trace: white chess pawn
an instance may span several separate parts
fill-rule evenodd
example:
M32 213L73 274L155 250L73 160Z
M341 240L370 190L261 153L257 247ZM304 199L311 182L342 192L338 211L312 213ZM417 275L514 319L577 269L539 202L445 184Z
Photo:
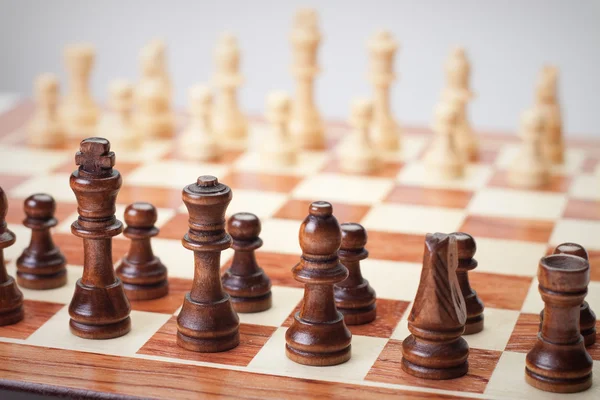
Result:
M519 152L512 164L510 168L508 177L510 183L518 186L531 187L537 187L542 186L548 183L550 178L550 167L544 152L544 142L543 138L545 130L544 111L537 106L524 112L521 117L520 134L523 141Z
M43 74L37 77L34 86L34 93L36 108L33 117L28 125L29 143L34 146L45 147L61 146L65 140L65 129L59 117L57 109L59 93L59 88L58 81L55 75L51 74Z
M189 89L189 104L190 122L183 132L179 140L179 153L186 159L198 161L208 161L216 159L221 156L222 150L215 137L212 126L212 94L208 87L201 85L195 85Z
M425 165L429 174L436 177L444 179L456 179L464 176L464 161L458 152L455 140L457 126L459 114L458 109L458 105L454 102L442 102L435 107L435 122L433 128L435 135L431 148L426 154L424 158Z
M133 86L130 82L123 80L114 80L109 87L109 110L101 119L98 129L99 136L107 138L115 149L120 148L124 150L136 150L140 148L142 144L142 137L139 130L134 126L132 117L133 103Z
M139 55L141 74L140 84L143 84L148 81L153 80L159 81L164 88L165 94L166 92L170 98L172 89L170 80L167 69L166 48L164 41L158 39L154 39L143 47Z
M295 164L297 160L297 150L289 128L291 113L291 102L289 96L282 92L273 92L268 95L266 107L267 108L266 117L270 125L263 143L261 151L261 159L265 164L275 166L290 166Z
M239 87L243 82L243 78L240 72L240 51L236 37L226 32L220 39L217 45L215 56L216 67L215 84L218 87L219 91L213 112L213 122L215 133L221 143L228 147L241 147L245 146L247 135L247 121L239 107L237 97L237 91Z
M545 129L542 139L544 153L548 162L555 164L562 164L564 161L564 142L562 130L562 121L561 110L558 98L558 69L553 66L544 66L538 79L536 90L536 106L544 113Z
M168 138L173 136L175 128L175 119L170 108L170 97L165 91L164 84L158 80L150 80L143 83L139 84L135 90L134 97L135 104L134 123L136 127L145 138Z
M379 154L371 142L370 135L370 128L373 118L373 105L371 101L366 99L355 99L352 104L350 122L352 126L352 130L342 143L338 149L338 156L340 168L345 172L358 173L369 173L374 171L381 165L381 161L377 154Z

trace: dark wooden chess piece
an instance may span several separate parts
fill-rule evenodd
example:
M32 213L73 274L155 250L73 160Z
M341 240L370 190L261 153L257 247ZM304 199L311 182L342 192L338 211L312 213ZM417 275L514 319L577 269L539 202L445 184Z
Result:
M586 347L596 343L596 317L594 313L587 302L584 300L580 308L580 329ZM553 254L568 254L581 257L589 262L588 253L582 246L574 243L563 243L556 247ZM544 310L540 311L540 331L543 322Z
M448 235L440 233L426 234L423 265L418 291L408 321L408 328L411 333L402 343L402 369L409 374L422 378L439 380L456 378L465 375L468 370L469 345L461 336L464 332L467 315L465 302L460 289L456 271L458 267L458 256L457 239L454 234Z
M260 312L272 307L271 281L257 263L254 251L262 246L263 242L259 237L261 229L260 221L257 216L251 213L236 213L230 217L227 223L227 230L232 238L232 247L235 251L231 267L226 270L221 278L224 289L230 296L235 312L246 313Z
M299 234L302 255L299 262L292 270L295 279L305 285L304 300L300 311L295 314L292 325L286 332L286 354L288 358L301 364L317 366L326 366L339 364L348 361L351 355L351 334L345 324L343 315L338 311L335 305L333 284L343 281L348 275L348 270L339 262L338 253L341 242L341 230L337 220L333 215L332 204L322 201L312 202L309 208L309 214L302 223Z
M472 290L469 280L468 272L476 268L478 264L474 257L476 250L476 243L473 237L466 233L459 232L452 234L457 238L458 261L457 276L461 291L465 301L467 313L467 317L464 334L474 334L482 331L484 327L484 305L477 295L476 291Z
M4 259L4 248L9 247L15 243L16 237L14 233L7 228L7 224L5 220L8 210L8 201L4 191L0 186L0 326L15 324L23 319L24 315L23 304L23 296L16 283L13 277L8 275Z
M545 304L543 323L535 345L526 356L526 382L543 391L565 393L579 392L587 389L592 385L592 359L585 348L584 341L579 329L580 308L587 292L587 288L590 278L588 261L581 257L567 254L556 254L544 257L540 261L538 271L539 291Z
M77 281L74 294L69 307L71 333L89 339L107 339L121 336L129 332L131 327L130 315L130 305L124 291L122 282L115 275L112 258L112 237L121 233L123 229L122 223L115 216L115 203L122 181L120 173L114 169L115 155L110 149L110 143L106 139L95 137L82 140L80 147L80 151L76 153L75 161L79 168L73 172L70 178L70 185L77 198L79 217L71 226L72 233L83 239L84 266L82 278Z
M26 217L23 224L32 230L30 243L17 260L17 281L20 286L30 289L51 289L61 287L67 283L66 264L66 259L53 242L51 235L50 228L57 225L57 221L54 215L56 208L56 203L50 195L44 194L35 194L28 197L24 203L24 210Z
M124 219L127 225L124 231L124 235L131 240L129 251L123 258L116 270L117 275L123 283L125 292L129 300L147 300L159 298L168 294L169 287L167 277L167 270L159 258L154 255L151 244L151 237L155 236L160 232L155 226L157 219L157 210L153 205L143 202L136 202L127 207L124 214Z
M191 291L185 295L183 306L177 320L177 344L186 349L199 352L217 352L231 349L239 345L239 320L228 295L223 289L220 277L220 253L231 246L231 238L225 230L225 212L232 198L231 188L217 181L215 176L200 176L196 183L186 186L183 190L182 196L189 213L189 230L181 241L184 247L194 252L194 278Z
M369 282L362 277L360 266L360 261L368 258L368 252L365 248L367 241L367 233L362 225L355 223L344 223L340 225L342 234L341 246L338 255L341 262L347 268L349 273L347 278L343 281L334 285L334 295L337 309L344 315L346 325L358 325L368 323L372 321L376 318L376 295Z

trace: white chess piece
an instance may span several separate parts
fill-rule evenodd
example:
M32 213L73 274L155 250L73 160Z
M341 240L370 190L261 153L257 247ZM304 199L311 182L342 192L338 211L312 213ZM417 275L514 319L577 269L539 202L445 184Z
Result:
M99 114L99 110L90 94L89 83L91 71L93 67L95 56L95 49L90 45L82 44L68 46L65 51L65 57L69 78L68 90L64 98L60 108L60 114L65 126L68 137L82 139L87 137L94 136Z
M562 121L560 105L558 99L558 68L551 66L545 66L542 70L538 79L536 94L536 104L544 114L545 126L545 131L542 139L543 147L547 160L554 164L562 164L564 161L564 143L562 129Z
M457 104L453 102L442 102L435 107L435 122L433 128L435 135L431 148L426 154L424 158L425 165L429 174L442 179L456 179L464 176L464 160L459 154L456 146L455 139L457 125L459 113Z
M370 100L362 99L355 99L352 104L350 122L352 126L352 130L343 141L338 149L338 158L342 171L354 173L369 173L374 171L381 165L381 161L377 154L379 154L372 144L370 137L370 127L372 123L373 115L373 105Z
M446 82L446 86L442 93L442 101L447 102L455 102L458 108L458 118L456 132L456 146L459 153L467 163L478 158L478 142L469 122L467 109L469 102L473 99L474 95L470 87L470 77L471 71L470 64L465 51L463 47L456 47L451 52L445 64Z
M372 130L373 132L373 141L376 148L385 153L394 153L401 149L401 129L399 125L392 114L390 106L390 87L396 76L394 70L394 60L398 45L389 31L378 31L371 39L368 44L370 56L369 78L374 88L374 114Z
M133 85L129 82L125 80L114 80L109 87L109 109L102 118L98 127L98 134L102 137L107 138L111 143L113 148L127 150L138 150L142 144L142 137L139 131L134 125L132 116L133 104Z
M208 161L216 159L220 157L222 153L221 148L215 137L212 126L212 95L210 90L207 86L198 84L191 87L189 91L189 106L190 120L179 140L179 153L186 159L198 161Z
M314 80L319 71L317 60L318 47L321 40L316 11L312 9L300 9L295 15L291 38L293 60L291 70L296 82L296 88L293 98L291 123L290 128L293 137L300 148L317 150L325 148L325 135L322 121L314 100Z
M56 76L48 73L38 76L34 85L34 94L36 106L34 114L28 126L29 142L32 146L47 147L61 146L65 140L65 130L57 110L59 95L59 85Z
M215 105L213 111L213 124L215 133L221 144L227 147L238 148L246 146L248 125L246 118L241 111L238 104L237 95L237 90L243 82L243 78L240 72L240 51L236 37L229 33L225 33L219 40L215 53L216 69L215 84L219 90Z
M297 149L289 129L291 105L290 99L288 95L282 92L273 92L268 95L266 107L267 109L266 116L269 126L262 144L261 153L261 161L265 164L272 166L286 167L293 165L297 162Z
M542 186L548 183L550 178L550 168L544 152L544 136L545 128L544 111L537 106L524 112L521 117L520 134L523 141L519 152L512 164L510 168L508 177L510 183L518 186L531 187L537 187Z

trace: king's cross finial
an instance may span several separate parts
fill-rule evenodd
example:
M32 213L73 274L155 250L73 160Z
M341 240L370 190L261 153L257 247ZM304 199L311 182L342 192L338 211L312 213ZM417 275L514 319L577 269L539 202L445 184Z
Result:
M77 152L75 158L76 165L80 166L80 170L84 171L91 174L103 174L111 171L115 163L115 156L114 152L110 151L110 144L107 139L96 137L91 137L83 140L80 144L80 151Z

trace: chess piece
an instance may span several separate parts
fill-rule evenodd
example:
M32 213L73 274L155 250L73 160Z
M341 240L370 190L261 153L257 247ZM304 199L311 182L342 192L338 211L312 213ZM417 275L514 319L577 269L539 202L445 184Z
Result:
M265 163L277 167L283 167L295 164L297 160L297 153L295 144L289 130L290 110L290 99L285 93L279 92L273 92L268 95L266 117L270 124L267 134L262 146L262 155L261 160Z
M167 270L159 258L153 254L151 243L151 237L155 236L160 232L155 226L157 218L157 210L152 204L141 202L137 202L128 206L125 211L124 218L127 225L124 235L131 240L129 251L123 258L116 270L117 276L121 279L126 294L129 300L147 300L159 298L167 295L169 290L167 276Z
M177 344L185 349L200 352L218 352L231 349L239 345L239 320L229 296L223 289L220 277L220 256L222 251L230 247L231 237L225 230L225 212L232 198L231 188L217 181L215 176L200 176L195 183L185 186L182 196L189 213L189 230L183 238L182 243L184 247L194 252L194 278L191 291L185 295L183 306L177 320Z
M469 280L468 272L476 268L478 264L474 257L476 250L476 243L473 237L466 233L459 232L453 234L456 238L457 243L458 259L457 276L461 291L464 298L467 312L467 317L465 325L465 335L477 333L482 331L484 327L484 304L479 298L476 292L471 287Z
M164 85L159 80L152 80L139 84L135 90L134 101L137 111L133 114L134 128L146 137L153 138L169 138L173 136L175 128L175 119L170 107L170 96L165 90Z
M568 254L556 254L543 257L540 261L538 271L539 291L545 304L543 323L535 345L528 353L526 359L526 382L541 390L562 393L571 393L586 390L592 385L592 359L585 348L584 341L579 329L581 305L587 293L587 287L590 279L589 264L584 258Z
M158 81L169 98L171 97L172 87L168 72L166 49L166 45L164 41L159 39L153 39L142 48L139 55L141 74L141 82L142 84L149 81Z
M17 260L16 264L17 270L17 281L20 286L30 289L51 289L63 286L67 283L66 264L66 259L53 242L51 235L50 228L56 226L58 222L54 215L56 208L55 200L50 195L44 194L35 194L28 197L24 203L24 210L26 217L23 224L32 230L30 243Z
M587 301L583 301L580 308L580 332L584 339L585 347L590 346L596 342L596 318L595 314L591 309ZM582 257L589 262L588 253L582 246L574 243L563 243L556 247L553 254L567 254ZM542 326L544 314L544 309L541 310L540 317L540 331Z
M345 324L349 325L358 325L372 322L376 317L376 295L369 282L362 277L360 266L360 261L368 258L368 252L365 248L367 241L367 233L362 225L355 223L344 223L340 225L342 234L341 246L338 255L341 262L347 268L349 273L347 278L343 281L334 285L334 295L337 309L344 315Z
M239 108L236 92L243 82L243 78L240 72L240 51L236 37L229 33L225 33L219 40L215 54L216 68L215 84L219 89L219 93L214 107L213 124L216 135L224 146L236 148L245 146L247 135L247 122L246 118L242 113Z
M8 209L8 201L4 191L0 186L0 326L11 325L16 323L22 320L24 316L23 303L23 296L16 283L13 277L9 276L7 272L4 257L4 248L9 247L15 243L16 237L14 233L7 228L7 224L5 220Z
M29 142L32 146L45 147L50 147L59 146L64 143L66 134L64 126L58 115L57 109L59 98L59 85L56 76L52 74L42 74L36 79L35 83L34 94L36 106L33 117L28 126Z
M295 15L291 37L293 57L291 72L296 80L296 91L293 99L290 129L293 137L300 148L317 150L325 148L325 137L323 124L314 100L314 80L319 71L317 60L318 47L321 40L316 11L312 9L300 9Z
M458 264L457 236L438 233L426 235L423 265L419 286L408 321L408 328L411 333L402 343L402 370L420 378L440 380L460 377L467 373L469 346L461 336L464 331L467 314L465 302L461 293L456 272Z
M373 112L372 102L364 99L356 99L352 105L350 122L352 130L341 144L338 151L338 158L340 163L340 167L343 171L353 173L369 173L374 171L380 167L381 163L378 156L378 152L371 143L369 135Z
M271 281L262 269L258 266L255 256L254 251L262 246L263 242L259 237L261 229L260 221L256 215L249 213L236 213L230 217L227 223L227 231L232 237L232 248L235 250L231 267L226 270L221 278L224 289L230 296L235 311L241 313L250 313L264 311L272 307Z
M133 101L133 85L126 81L122 80L115 80L110 84L109 91L109 104L110 110L101 119L98 129L98 133L103 137L109 139L113 146L125 150L136 150L140 148L142 144L142 138L139 131L134 126L132 117Z
M543 138L543 148L546 159L553 164L562 164L564 161L564 143L562 131L562 121L560 105L558 101L558 69L553 66L544 66L538 79L536 91L536 106L540 107L544 115L545 128Z
M546 185L549 181L550 177L550 172L549 165L543 152L543 146L544 120L543 115L537 107L524 112L521 118L521 134L523 141L520 151L513 162L510 168L508 177L511 184L519 186L530 187L538 187Z
M390 87L396 76L394 70L394 61L398 45L389 31L382 30L376 33L371 39L368 44L368 48L370 55L369 79L374 88L374 103L373 134L373 141L376 148L380 151L388 153L397 152L401 147L400 136L401 138L401 128L394 118L390 106Z
M212 124L212 95L209 89L203 85L194 85L189 92L189 103L190 121L183 133L179 141L179 153L186 159L197 161L210 161L219 158L222 153L221 148L215 137Z
M68 136L76 139L80 139L91 136L95 133L96 125L98 120L99 110L90 94L89 81L95 58L95 49L90 45L86 44L70 45L66 49L65 56L69 77L69 83L68 90L60 110L61 116Z
M316 366L327 366L340 364L349 360L351 355L351 334L344 322L344 318L335 305L333 285L347 279L348 271L339 261L337 254L341 244L341 230L337 220L332 214L333 210L331 204L323 201L312 202L309 208L309 214L301 225L299 235L302 256L299 263L292 270L295 279L305 285L304 300L300 311L295 314L292 324L286 332L286 354L289 359L301 364Z
M453 49L445 64L446 80L446 86L442 93L442 101L447 102L456 102L458 111L456 134L456 144L457 150L465 162L476 160L478 153L478 144L477 139L471 127L467 114L467 105L473 99L474 95L470 87L470 75L471 69L464 48L459 47Z
M435 108L435 122L434 127L435 137L431 148L425 155L424 160L428 173L436 177L443 179L456 179L464 176L464 163L457 151L455 141L458 113L457 107L455 103L442 102Z
M123 229L121 221L115 218L115 203L122 181L120 173L113 168L115 161L115 153L110 150L110 144L106 139L94 137L82 141L74 161L80 167L71 174L70 185L76 197L79 217L71 226L71 230L74 235L83 239L83 249L84 261L82 278L77 281L74 294L69 307L71 333L77 336L88 339L107 339L122 336L130 331L130 304L125 294L122 282L115 275L112 258L112 237L121 233Z

